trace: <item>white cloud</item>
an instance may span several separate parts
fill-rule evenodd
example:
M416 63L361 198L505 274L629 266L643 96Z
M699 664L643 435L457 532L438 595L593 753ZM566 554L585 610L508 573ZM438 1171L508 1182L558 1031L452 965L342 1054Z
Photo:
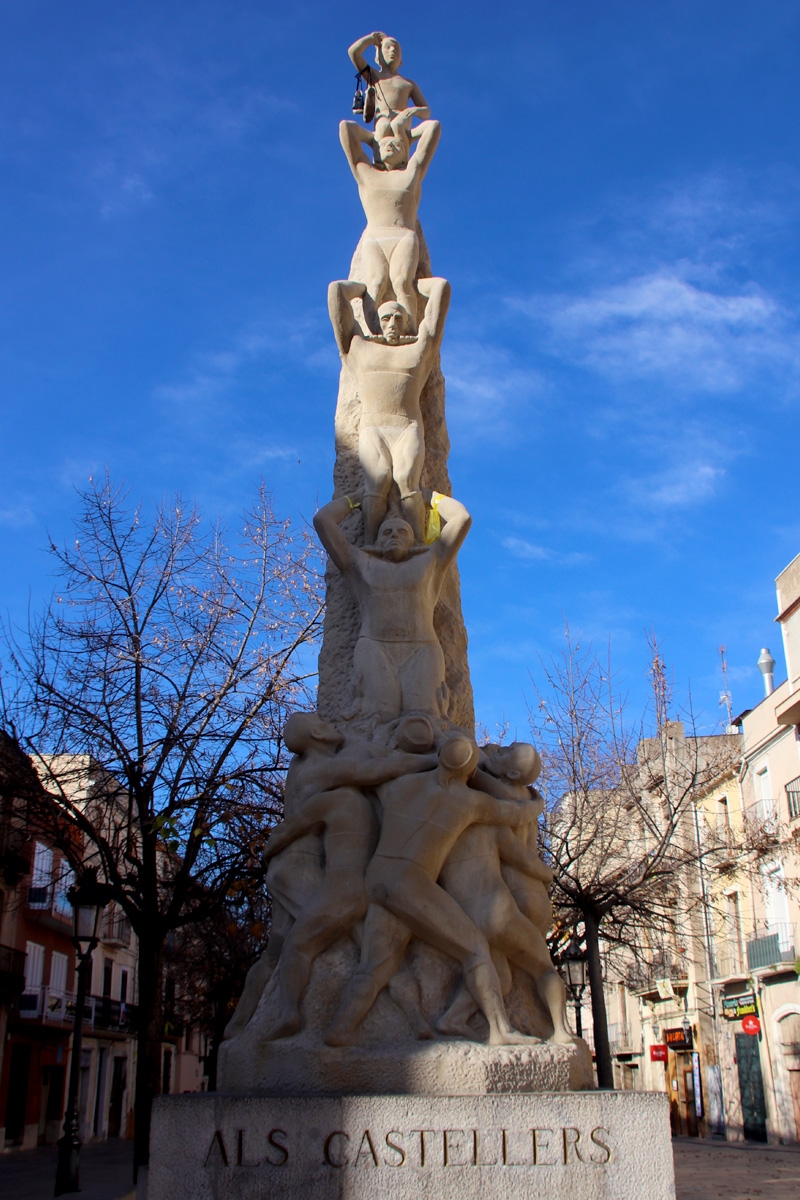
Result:
M630 488L640 503L653 508L684 507L699 503L708 498L714 493L717 484L725 474L725 469L721 466L698 460L677 463L660 473L634 481Z
M562 566L578 565L590 561L591 556L580 552L560 552L531 542L525 539L512 537L502 539L502 544L514 557L526 561L533 561Z
M550 351L615 381L657 380L709 393L728 393L741 390L756 372L778 368L795 372L799 359L787 316L769 295L754 286L738 292L712 291L689 280L685 263L682 270L665 268L576 297L560 295L509 302L548 329Z
M442 357L448 395L454 403L449 406L448 417L455 422L495 422L534 395L540 394L546 389L543 377L537 370L517 364L509 351L501 346L462 340L445 341Z

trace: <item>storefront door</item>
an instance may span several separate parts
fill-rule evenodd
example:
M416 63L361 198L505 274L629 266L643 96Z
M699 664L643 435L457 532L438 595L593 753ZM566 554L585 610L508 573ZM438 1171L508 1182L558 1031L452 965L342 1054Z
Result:
M767 1142L766 1121L766 1111L759 1051L758 1037L738 1032L735 1036L737 1065L742 1106L744 1135L746 1139L763 1142Z

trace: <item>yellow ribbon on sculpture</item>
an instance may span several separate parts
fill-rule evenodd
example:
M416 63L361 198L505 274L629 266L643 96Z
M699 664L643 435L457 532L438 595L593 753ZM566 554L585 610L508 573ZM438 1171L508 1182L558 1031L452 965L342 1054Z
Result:
M425 541L427 545L430 545L441 537L441 521L438 510L438 506L442 497L440 493L432 493L431 506L427 518L425 534Z

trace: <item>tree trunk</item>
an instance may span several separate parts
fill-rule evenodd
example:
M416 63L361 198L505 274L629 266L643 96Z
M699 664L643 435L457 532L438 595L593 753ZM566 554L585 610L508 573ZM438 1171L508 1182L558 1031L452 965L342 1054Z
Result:
M613 1089L614 1083L612 1062L608 1035L607 1016L603 988L602 969L599 946L599 922L593 914L584 913L584 919L590 990L598 1086L602 1089Z
M163 1009L163 944L160 939L145 934L139 938L138 963L139 993L136 1081L134 1156L134 1183L137 1179L139 1168L148 1166L150 1131L153 1098L161 1092L161 1065L164 1024Z

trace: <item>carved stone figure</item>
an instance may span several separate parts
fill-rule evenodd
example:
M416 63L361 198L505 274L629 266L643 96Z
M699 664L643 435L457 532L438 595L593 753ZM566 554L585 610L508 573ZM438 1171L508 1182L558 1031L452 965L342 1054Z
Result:
M436 882L450 850L464 829L474 823L520 826L533 819L533 804L497 800L465 785L478 763L478 748L470 738L454 735L441 746L437 772L414 777L403 777L378 788L382 811L381 836L365 877L370 905L365 923L359 969L346 989L337 1019L325 1038L330 1045L343 1045L355 1039L361 1021L402 963L413 935L456 959L461 965L467 986L489 1023L489 1044L516 1044L531 1040L511 1028L504 1009L500 986L487 941L463 910Z
M286 821L273 832L266 852L271 864L266 877L274 908L268 948L249 972L241 1000L225 1034L228 1039L240 1032L251 1018L266 985L279 962L281 1007L269 1037L283 1036L298 1019L297 1005L314 958L330 943L347 932L367 911L363 876L378 834L374 809L358 789L435 766L436 757L395 751L357 738L346 739L334 725L319 718L316 713L294 713L284 726L284 743L293 754L285 789ZM324 825L325 838L301 836ZM325 868L319 864L324 854Z
M355 67L375 92L375 138L381 138L398 134L393 123L399 114L408 117L415 116L421 121L430 116L430 111L418 85L400 75L399 70L402 64L402 50L397 40L379 31L375 31L359 39L349 48L348 54ZM363 52L374 45L377 68L368 66Z
M302 835L317 827L324 828L325 875L323 883L311 901L302 910L283 944L276 974L278 993L277 1011L264 1036L269 1039L289 1036L300 1028L299 1002L317 956L340 937L346 935L368 910L364 876L379 833L373 806L357 786L332 786L304 800L298 810L271 833L266 857L272 858ZM356 775L359 786L374 786L401 775L409 775L437 767L436 757L394 751L374 757L363 754L355 771L334 762L328 780Z
M313 522L323 545L351 588L359 608L360 628L354 651L354 688L362 713L376 718L378 722L388 722L411 710L445 718L448 704L444 658L433 624L434 611L446 574L469 530L471 519L465 507L455 499L428 493L427 497L436 502L442 523L441 535L429 548L415 547L413 529L403 518L388 516L381 525L374 551L352 546L339 526L352 510L354 499L345 496L335 499L318 511Z
M405 309L396 302L386 302L379 310L382 338L364 337L354 314L352 300L365 297L366 285L345 280L330 284L328 295L329 311L340 355L356 382L361 405L358 450L365 481L363 504L366 544L374 544L379 527L386 514L392 480L399 488L401 508L418 541L422 540L424 507L419 488L426 447L419 399L434 363L442 340L450 298L450 284L442 278L418 280L419 292L429 300L415 342L404 337L410 326Z
M439 140L440 127L437 121L426 121L412 131L401 129L401 136L387 136L376 143L378 161L372 163L363 146L374 142L371 132L353 122L343 121L340 125L340 139L357 184L367 223L361 242L363 280L370 303L365 306L365 318L375 333L375 313L391 284L396 299L408 313L412 334L417 330L417 303L414 282L419 256L419 244L416 226L422 183ZM409 149L413 138L417 143L415 152L409 158ZM402 122L410 123L410 117L403 117Z
M538 884L539 889L552 882L552 871L508 828L474 825L463 831L444 864L440 878L441 886L455 899L489 941L505 995L511 987L509 961L530 975L554 1022L552 1041L566 1043L573 1041L567 1025L565 986L553 966L543 934L520 910L501 873L501 862ZM493 747L486 761L487 770L478 771L471 785L502 799L524 800L531 784L541 769L535 748L525 743L514 743L508 747ZM474 1036L467 1023L476 1010L475 1002L463 984L449 1009L436 1025L440 1032L470 1037ZM544 801L536 800L537 818ZM525 828L525 833L536 829L532 821Z

